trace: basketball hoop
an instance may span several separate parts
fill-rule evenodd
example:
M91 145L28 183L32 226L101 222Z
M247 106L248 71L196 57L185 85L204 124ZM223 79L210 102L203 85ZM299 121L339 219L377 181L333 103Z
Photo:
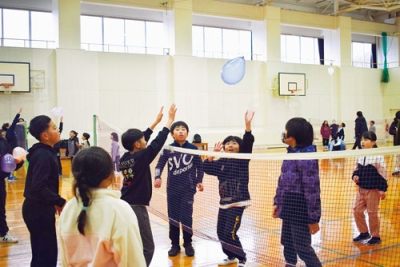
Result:
M4 94L11 94L12 86L15 84L11 83L1 83L0 86L2 86L4 91Z

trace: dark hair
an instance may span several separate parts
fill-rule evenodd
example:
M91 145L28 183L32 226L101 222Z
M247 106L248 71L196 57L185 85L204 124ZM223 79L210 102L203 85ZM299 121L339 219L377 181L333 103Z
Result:
M9 127L9 123L4 123L2 126L2 130L7 131L7 127Z
M90 139L90 134L89 134L85 132L81 135L85 137L88 145L90 146L89 137Z
M343 129L346 125L343 121L342 123L342 127Z
M118 142L119 141L118 134L114 132L113 133L112 131L111 136L113 136L114 141Z
M376 141L377 139L377 138L376 134L372 131L367 131L362 134L362 138L367 139L372 141Z
M97 188L103 180L114 174L113 169L113 164L112 159L108 152L100 147L89 147L78 152L74 157L72 163L72 172L74 177L73 192L78 201L81 199L84 207L90 207L92 196L89 190L92 188ZM84 229L87 219L86 210L82 210L79 215L77 221L78 229L81 234L84 235Z
M78 132L77 132L73 130L70 131L71 134L71 132L74 133L75 137L79 136L78 135Z
M306 120L304 118L296 117L291 119L286 123L286 124L285 128L287 132L287 137L292 137L296 140L297 146L303 147L307 146L312 145L314 138L314 133L312 125Z
M397 111L395 115L395 119L400 119L400 111Z
M124 148L129 151L133 151L135 142L139 141L144 135L143 132L137 129L128 129L127 131L122 134L121 141Z
M22 118L19 118L18 121L19 122L23 122L26 121Z
M30 122L29 129L29 133L33 136L39 141L41 141L40 137L42 133L48 130L50 121L51 121L51 118L45 115L41 115L34 117Z
M373 120L369 121L372 122L374 125L375 123L375 121Z
M363 116L363 113L361 111L357 111L357 115L358 117Z
M189 128L187 124L188 123L186 123L183 121L179 121L175 122L171 125L170 130L171 134L172 134L175 128L179 126L183 126L185 129L186 127L186 129L189 134Z
M225 144L231 141L233 141L239 144L239 150L240 152L240 148L242 144L242 142L243 142L241 138L237 136L229 136L225 138L222 143L223 143L224 147L225 145Z

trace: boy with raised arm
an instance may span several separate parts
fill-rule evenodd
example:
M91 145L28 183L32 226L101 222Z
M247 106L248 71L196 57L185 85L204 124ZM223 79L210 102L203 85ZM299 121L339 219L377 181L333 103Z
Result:
M175 103L169 107L169 115L168 120L164 128L160 131L155 139L147 146L147 143L155 127L161 120L163 116L163 107L157 116L156 121L147 129L143 132L137 129L129 129L123 133L121 140L123 146L127 151L120 160L120 170L123 176L123 183L121 191L121 199L125 200L131 206L137 217L141 236L143 244L143 250L147 266L149 266L154 253L154 243L148 213L146 207L149 205L152 194L152 180L150 168L151 163L162 148L169 134L171 125L175 118L176 110Z

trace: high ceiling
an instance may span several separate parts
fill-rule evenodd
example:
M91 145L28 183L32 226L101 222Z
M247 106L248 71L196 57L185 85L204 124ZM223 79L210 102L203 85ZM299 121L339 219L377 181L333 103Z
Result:
M395 18L400 16L400 0L216 0L218 1L235 3L259 6L269 5L291 10L301 11L326 15L335 15L348 16L355 19L379 22L384 22L394 24Z

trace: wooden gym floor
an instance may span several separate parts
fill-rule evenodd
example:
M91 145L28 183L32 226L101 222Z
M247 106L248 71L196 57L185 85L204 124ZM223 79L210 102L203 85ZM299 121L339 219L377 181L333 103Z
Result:
M344 175L343 170L340 166L343 162L328 160L321 160L320 164L321 184L322 197L326 200L320 225L321 231L313 237L313 245L324 266L338 266L360 267L377 266L396 267L400 266L400 178L395 178L390 175L392 169L388 168L389 182L388 199L381 202L380 209L382 245L370 246L352 242L352 238L358 234L351 213L356 193L356 186L349 188L349 183L336 184L332 180L344 176L341 180L349 181L348 173ZM17 181L13 182L7 182L7 221L10 229L9 234L18 238L19 242L14 244L0 243L0 267L22 267L29 266L31 257L29 234L22 218L21 209L24 198L23 194L26 172L22 168L16 173ZM168 236L168 223L150 213L150 216L156 248L151 267L167 267L171 266L188 267L205 267L218 266L218 262L225 258L218 242L207 240L194 236L193 243L196 253L195 257L186 257L183 251L175 257L168 257L167 252L171 246ZM280 234L280 220L271 218L272 202L276 181L273 187L267 190L263 196L258 197L271 205L264 205L265 221L261 224L273 230L268 230L268 240L263 244L258 244L258 252L272 258L270 262L263 265L253 262L248 265L252 267L263 266L284 266L283 260L282 247L279 242ZM74 197L71 192L72 178L70 174L70 160L62 160L63 168L63 176L60 180L60 194L67 199ZM239 234L246 250L246 239L253 239L247 232L242 234L239 229ZM210 179L204 179L205 189L216 184L207 184ZM277 178L277 172L269 175L274 182ZM298 266L304 266L303 262L299 261ZM391 156L386 162L390 162L393 160ZM249 208L245 215L253 211ZM228 267L237 266L233 264ZM257 195L251 198L256 199Z

